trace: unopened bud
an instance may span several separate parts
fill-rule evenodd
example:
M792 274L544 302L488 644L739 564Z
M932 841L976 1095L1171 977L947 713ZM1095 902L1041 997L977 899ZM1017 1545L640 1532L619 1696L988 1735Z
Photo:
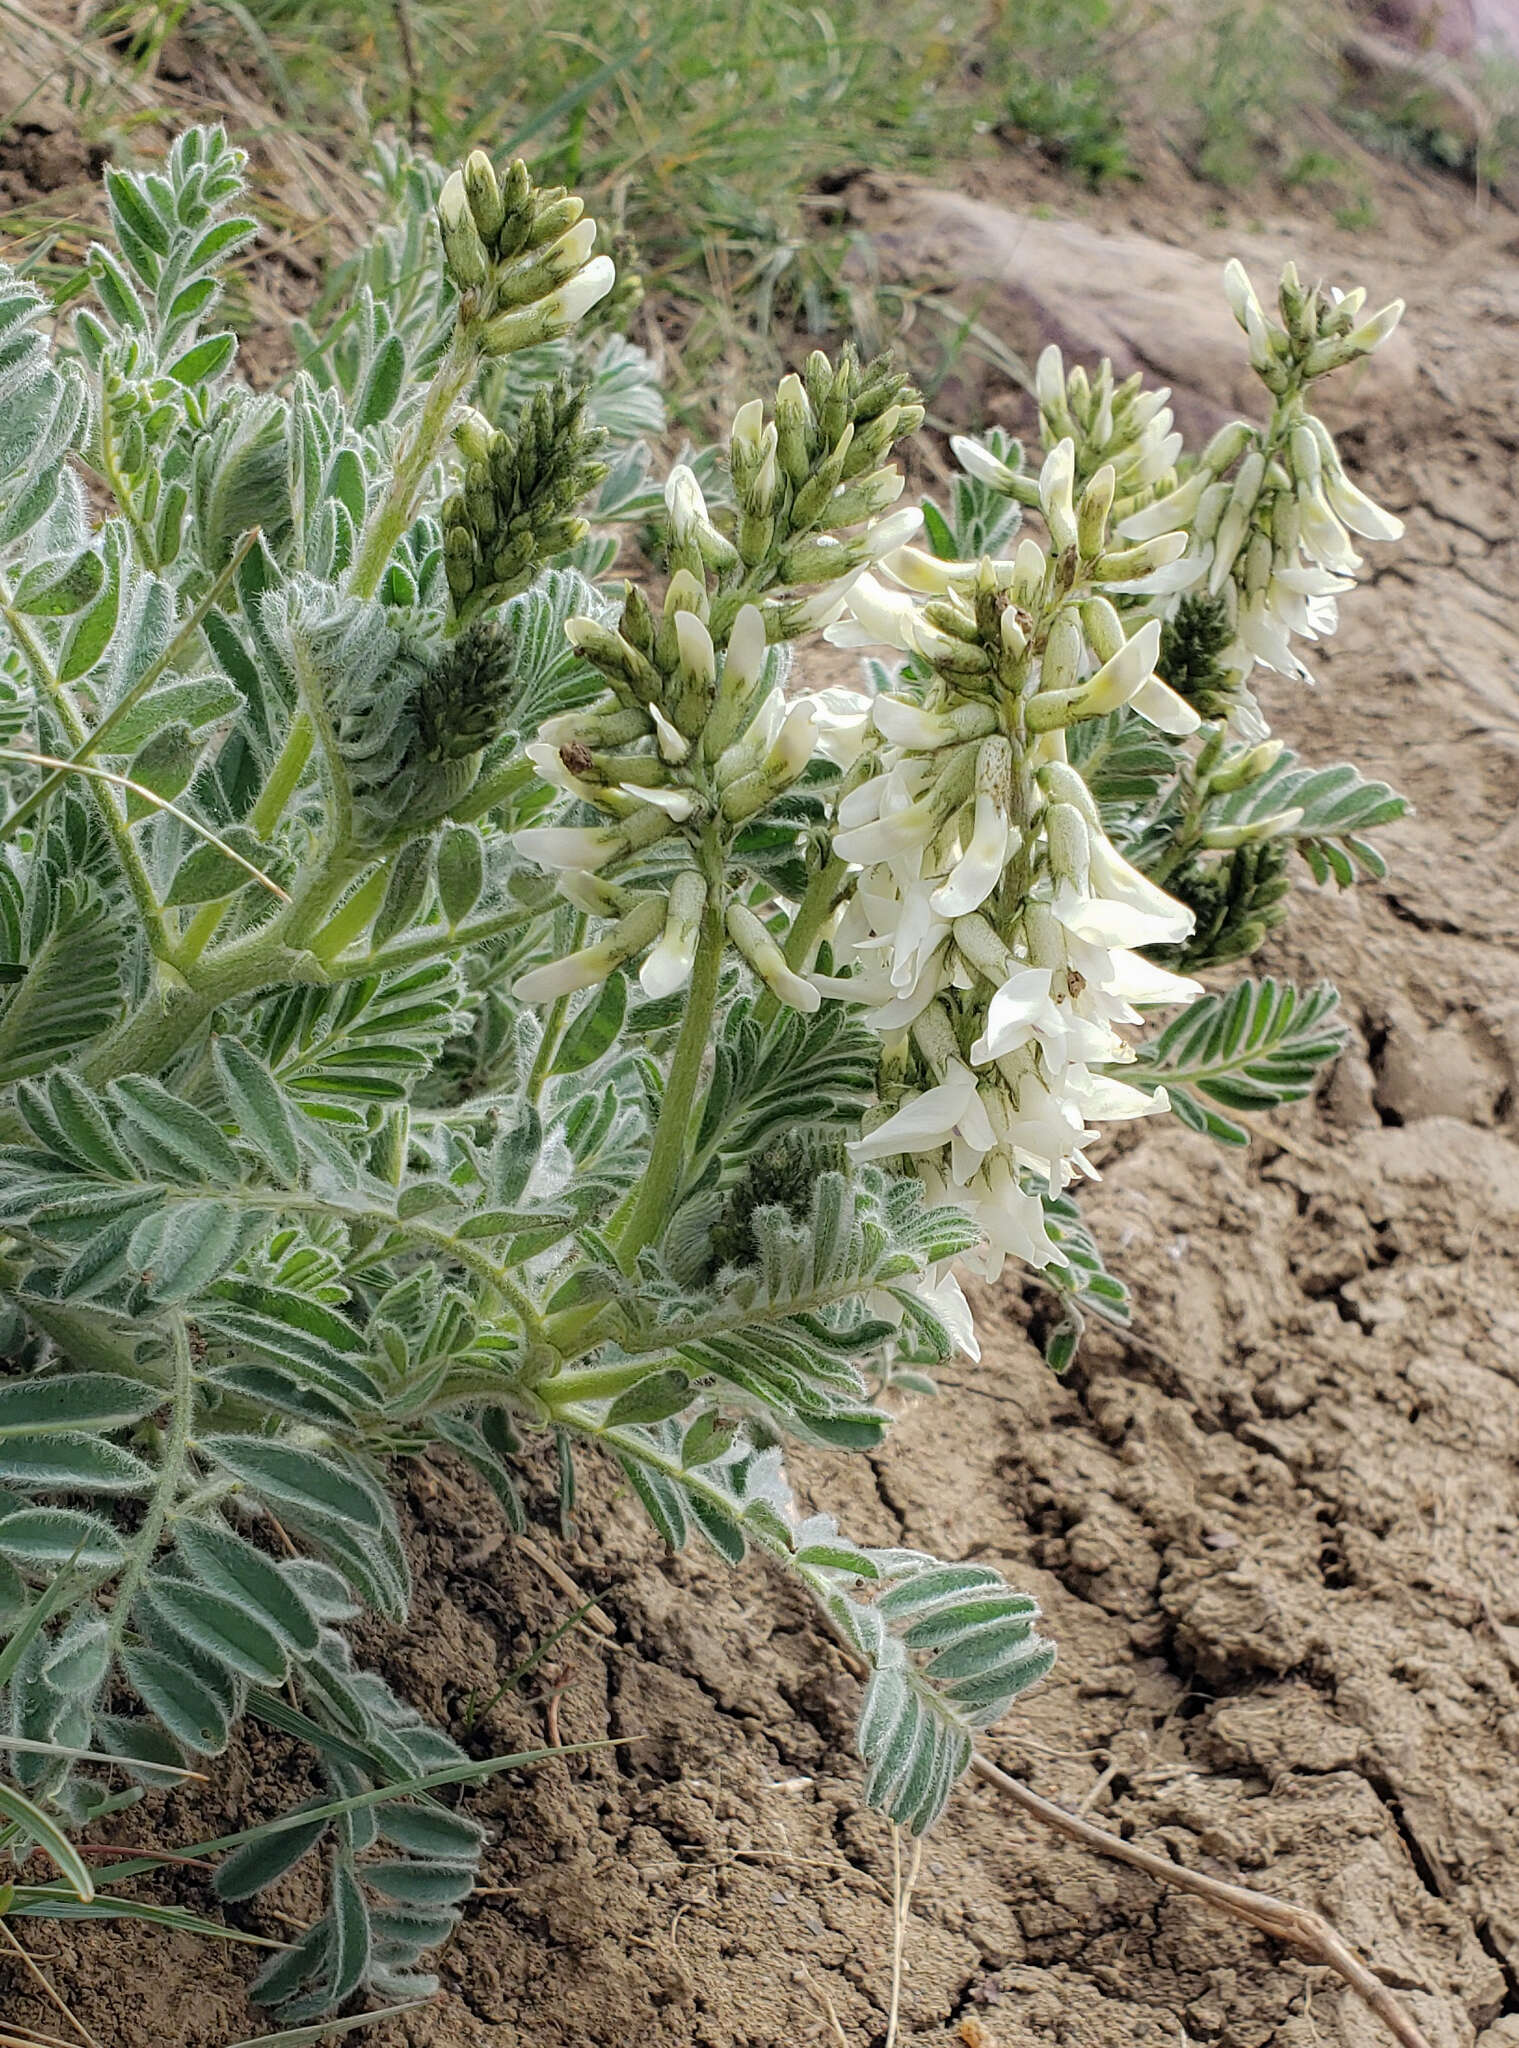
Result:
M506 206L492 163L485 151L477 149L471 152L464 165L462 177L470 208L477 229L487 248L493 248L505 219Z
M1092 560L1102 553L1106 538L1108 517L1112 507L1116 484L1115 472L1111 464L1105 464L1093 474L1083 491L1077 512L1077 544L1082 560Z

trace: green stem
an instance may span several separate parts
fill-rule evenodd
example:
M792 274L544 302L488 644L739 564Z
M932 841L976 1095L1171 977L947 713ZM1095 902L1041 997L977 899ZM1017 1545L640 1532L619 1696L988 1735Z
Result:
M154 1562L158 1545L175 1503L188 1456L195 1395L193 1363L184 1317L174 1316L172 1323L173 1382L170 1417L162 1448L160 1470L142 1522L134 1536L127 1565L117 1582L109 1627L112 1653L118 1650L129 1623L132 1606Z
M848 871L848 863L831 852L828 858L809 880L792 920L783 951L787 966L799 974L804 970L822 928L837 902L840 885ZM763 1027L772 1023L779 1012L781 1002L770 989L762 991L754 1013L756 1022Z
M535 1105L540 1102L560 1043L569 1006L569 996L559 996L551 1005L544 1019L543 1032L527 1081L526 1092L528 1099ZM571 953L579 949L583 942L586 923L585 915L581 914L574 919L566 951Z
M261 839L267 839L282 815L301 778L311 754L314 737L312 726L304 711L297 710L266 783L248 818L249 828Z
M350 578L350 590L361 598L375 596L395 546L414 518L416 504L431 469L442 450L450 428L454 407L474 378L479 363L478 349L470 329L457 324L450 345L435 373L413 431L396 462L388 490L368 520Z
M430 926L412 937L364 954L339 957L325 964L327 980L346 980L395 970L443 956L455 957L475 946L501 936L532 920L539 912L515 906L457 926L451 935L443 932L439 926Z
M115 847L120 866L139 913L151 951L161 960L172 961L172 943L156 896L127 823L112 794L109 785L91 776L84 778L99 815ZM43 647L14 606L9 588L0 583L0 613L38 685L62 723L71 745L77 750L88 736L85 723L57 676Z
M126 693L94 727L87 731L71 758L71 765L107 749L106 745L151 688L173 668L231 582L244 559L260 536L256 527L246 534L213 584L187 618L161 656L151 663ZM66 778L67 770L60 769L47 776L22 803L0 823L0 840L8 837L31 817Z
M135 505L129 485L117 459L115 442L112 430L110 401L108 396L100 407L100 434L101 472L132 535L135 552L140 566L151 571L157 566L152 544Z
M725 939L721 883L719 877L709 879L707 904L704 909L684 1018L666 1085L645 1175L636 1201L617 1234L619 1256L625 1272L634 1270L638 1252L663 1230L679 1188L695 1098L714 1018Z

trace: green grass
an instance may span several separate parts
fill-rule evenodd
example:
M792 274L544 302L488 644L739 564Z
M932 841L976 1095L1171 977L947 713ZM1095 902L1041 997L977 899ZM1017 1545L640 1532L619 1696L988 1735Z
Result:
M537 178L574 185L600 217L633 236L649 290L666 295L664 325L679 343L682 376L697 386L738 336L763 355L776 331L824 334L850 323L842 266L850 243L818 188L858 167L930 169L967 151L991 100L971 61L985 10L981 0L893 0L886 34L880 5L851 0L815 6L744 0L669 0L618 9L560 0L469 8L438 0L249 0L249 10L318 131L328 126L334 150L351 149L357 94L370 121L393 119L445 158L475 144L530 157Z

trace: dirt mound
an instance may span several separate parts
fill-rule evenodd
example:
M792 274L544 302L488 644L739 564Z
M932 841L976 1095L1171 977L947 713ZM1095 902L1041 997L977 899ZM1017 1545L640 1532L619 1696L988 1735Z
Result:
M1365 425L1347 452L1410 521L1404 546L1383 551L1312 691L1274 689L1278 728L1317 760L1348 756L1409 792L1418 812L1389 837L1385 885L1305 899L1264 965L1305 976L1334 965L1356 1037L1319 1100L1273 1119L1245 1158L1171 1126L1132 1134L1110 1159L1090 1217L1137 1294L1134 1339L1095 1335L1065 1384L1042 1366L1017 1280L981 1298L987 1357L911 1410L877 1459L804 1472L857 1536L985 1557L1040 1595L1062 1653L1054 1675L988 1745L1006 1767L1165 1854L1320 1907L1403 1995L1438 2048L1515 2048L1519 2018L1519 1296L1514 1281L1519 901L1510 880L1519 825L1519 534L1514 517L1519 271L1492 239L1441 243L1409 226L1367 282L1405 293L1427 375ZM363 2037L387 2048L775 2048L814 2041L880 2048L889 1981L891 1858L886 1825L862 1809L850 1737L858 1689L800 1597L757 1565L734 1575L704 1557L662 1558L641 1512L604 1470L587 1468L577 1531L552 1553L576 1594L508 1539L483 1492L450 1467L412 1467L408 1514L420 1591L410 1632L371 1638L394 1684L484 1756L541 1741L619 1737L619 1746L496 1783L469 1801L500 1833L432 2009ZM921 2048L1370 2047L1384 2037L1337 1982L1136 1875L1056 1845L975 1783L928 1842L910 1924L903 2038ZM133 1928L16 1925L104 2048L211 2048L255 2030L240 1952ZM172 1844L247 1818L252 1787L292 1792L286 1753L261 1735L197 1798L175 1795L116 1823L120 1839ZM467 1731L471 1710L591 1593L614 1633L578 1632ZM300 1873L240 1921L280 1937L315 1904ZM6 2022L56 2034L60 2020L0 1958ZM200 1876L183 1872L165 1894L209 1910ZM1230 238L1200 229L1193 240L1217 260ZM1366 252L1329 249L1360 275Z

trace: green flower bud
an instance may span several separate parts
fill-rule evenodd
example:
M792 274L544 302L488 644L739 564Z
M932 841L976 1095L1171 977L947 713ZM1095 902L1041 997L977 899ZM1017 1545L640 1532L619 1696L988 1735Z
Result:
M462 179L475 225L487 249L493 249L506 216L506 205L491 161L483 150L476 149L470 153L463 168Z

